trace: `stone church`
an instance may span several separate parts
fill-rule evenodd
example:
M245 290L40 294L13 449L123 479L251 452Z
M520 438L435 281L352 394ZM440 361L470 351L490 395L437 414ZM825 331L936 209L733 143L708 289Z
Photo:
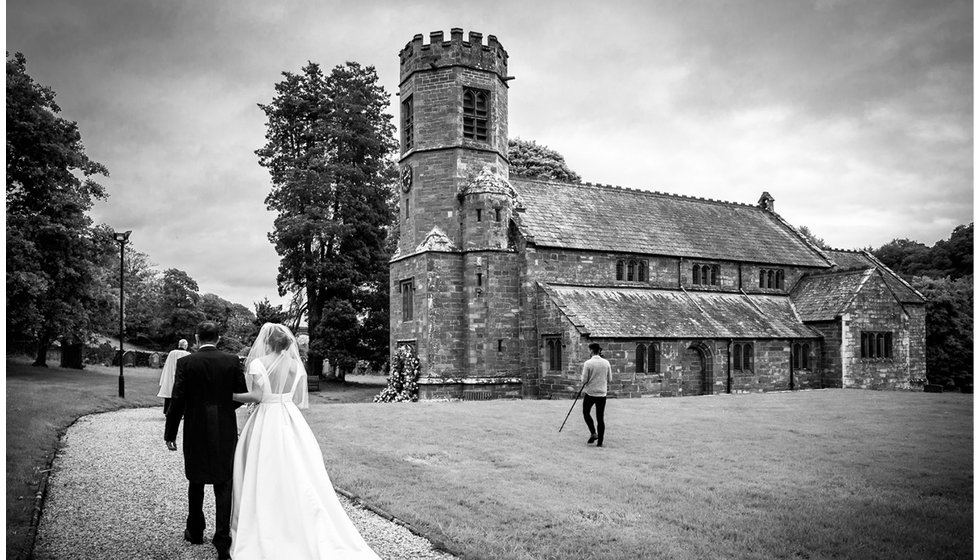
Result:
M415 36L400 53L401 182L398 250L391 260L391 348L412 345L421 359L420 397L424 399L559 398L575 395L590 342L600 343L613 368L610 397L672 396L843 387L878 389L906 388L925 377L925 304L923 296L867 252L820 249L775 213L775 200L765 191L754 205L593 184L565 183L510 175L508 167L508 54L495 37L453 28L448 39L440 32Z

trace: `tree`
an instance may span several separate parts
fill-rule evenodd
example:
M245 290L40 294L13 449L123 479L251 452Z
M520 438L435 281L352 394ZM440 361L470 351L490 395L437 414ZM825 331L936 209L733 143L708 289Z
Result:
M906 239L893 239L893 240L870 252L887 266L895 272L908 278L919 275L925 275L934 276L930 273L932 260L930 249L922 243Z
M199 304L199 308L207 320L215 322L219 327L223 340L232 340L243 341L248 338L252 333L255 314L243 305L228 301L215 294L208 293L201 296Z
M198 324L206 319L206 314L198 308L201 298L198 292L199 288L197 282L182 270L172 268L164 271L161 288L160 305L160 315L164 321L160 340L169 346L174 344L181 338L192 339Z
M973 224L956 226L948 240L940 240L932 247L928 247L922 243L906 239L895 239L876 249L869 249L875 256L893 270L907 279L917 276L927 276L933 278L949 277L954 280L973 275Z
M252 330L248 339L249 345L254 340L262 326L266 323L286 324L290 317L288 313L283 310L282 305L272 305L268 298L264 298L262 301L253 303L255 310Z
M326 77L317 64L309 62L299 74L283 72L284 80L275 85L276 95L269 105L259 105L267 117L267 145L256 151L261 165L269 170L273 186L266 200L267 207L278 214L269 237L281 258L277 280L280 295L304 290L310 339L309 374L320 376L324 357L341 368L352 368L359 356L364 328L361 319L373 311L374 300L360 295L370 289L387 291L387 232L395 217L395 167L392 157L397 147L390 115L385 113L389 96L379 84L375 69L350 62L336 68Z
M798 228L798 232L804 237L817 247L821 249L827 249L828 247L824 239L819 237L815 234L806 226L802 226Z
M515 175L574 183L581 182L581 177L568 167L562 155L546 146L538 144L534 141L526 141L517 138L508 140L509 171Z
M913 278L912 285L926 297L926 349L927 377L930 383L951 387L963 388L972 384L973 366L973 279L971 275L955 280L947 278L937 279L921 276Z
M60 118L54 91L35 82L27 73L24 54L7 54L6 68L7 146L6 250L7 254L6 288L8 337L37 340L36 366L45 366L48 346L57 337L84 338L91 332L93 315L105 311L104 293L97 288L98 264L106 249L106 238L92 228L87 213L95 200L106 198L104 188L91 177L109 175L105 166L87 158L77 123Z
M124 262L125 286L125 305L124 324L126 339L142 345L157 346L163 331L164 321L160 313L162 306L162 278L147 255L137 250L132 242L125 244ZM101 282L110 296L114 321L97 331L105 334L115 333L118 329L120 271L119 266L119 247L108 232L110 245L101 265Z
M947 276L954 280L973 274L973 235L974 223L967 225L960 225L955 228L948 240L940 240L932 247L932 268L938 272L935 276L941 277Z

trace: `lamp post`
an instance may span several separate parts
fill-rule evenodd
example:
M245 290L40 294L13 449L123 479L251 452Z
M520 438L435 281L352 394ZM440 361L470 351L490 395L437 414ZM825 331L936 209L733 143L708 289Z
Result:
M125 398L124 361L124 262L124 249L129 237L132 230L120 233L114 232L115 241L120 244L120 301L119 324L120 353L119 368L119 398Z

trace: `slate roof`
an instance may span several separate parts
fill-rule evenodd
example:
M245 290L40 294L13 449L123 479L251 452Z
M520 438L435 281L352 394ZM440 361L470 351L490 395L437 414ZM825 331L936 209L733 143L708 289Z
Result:
M595 338L816 338L820 335L803 324L793 310L789 297L773 295L751 295L717 292L691 292L657 289L590 287L539 284L552 300L582 333Z
M897 274L868 252L864 251L850 251L834 249L826 249L825 252L837 265L834 270L857 269L865 269L872 268L881 271L884 280L889 289L893 292L897 299L903 303L924 303L926 299L922 295Z
M875 269L856 270L807 276L794 287L791 297L796 310L803 321L827 321L832 320L841 315L863 286L876 273Z
M810 246L777 215L756 206L607 186L553 182L514 176L509 181L524 202L525 210L520 214L519 226L530 241L540 246L672 256L827 268L831 264L816 249Z

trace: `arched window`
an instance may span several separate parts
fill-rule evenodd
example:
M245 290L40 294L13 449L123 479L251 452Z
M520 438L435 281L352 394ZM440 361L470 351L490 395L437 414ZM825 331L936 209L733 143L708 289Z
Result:
M488 140L489 100L488 93L484 91L466 88L463 94L463 134L464 138L471 139L484 142Z
M557 337L548 337L546 340L546 345L548 360L548 367L549 371L559 371L562 369L561 360L562 356L561 339Z
M809 361L810 349L810 344L802 344L802 369L810 369Z
M642 282L646 282L648 278L648 260L639 260L638 277L638 281Z
M784 289L784 271L780 269L776 271L776 288L781 290Z
M660 360L659 343L654 342L637 344L635 355L636 373L660 373Z
M719 285L719 276L720 270L717 265L712 265L710 273L710 285Z
M636 274L637 262L634 260L629 260L627 267L627 281L634 281L636 278Z
M753 348L751 343L744 343L743 346L743 368L746 370L753 370Z
M701 284L705 285L709 285L709 268L706 264L701 267Z
M696 264L692 266L692 284L700 284L700 277L701 271L699 265Z
M775 285L775 275L773 270L768 270L767 273L767 283L766 287L769 288L773 288Z
M659 343L651 343L648 347L648 356L647 365L649 373L660 373L661 369L660 364L660 352Z
M760 270L759 281L759 287L761 288L765 288L766 286L766 272L765 268Z
M620 259L616 261L616 281L620 281L624 279L624 261Z

